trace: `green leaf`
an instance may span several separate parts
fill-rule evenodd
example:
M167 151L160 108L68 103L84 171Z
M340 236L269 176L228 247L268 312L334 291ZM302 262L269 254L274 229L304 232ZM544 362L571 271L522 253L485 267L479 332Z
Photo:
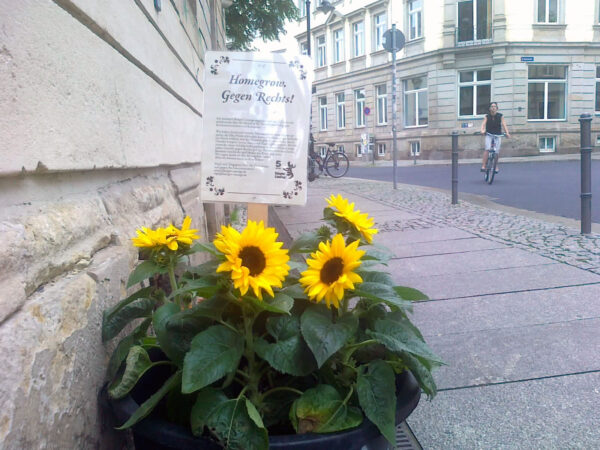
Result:
M307 267L306 263L298 261L290 260L286 263L290 266L290 271L297 270L300 272L306 271Z
M289 250L289 254L298 253L307 253L315 251L318 247L320 241L320 237L318 233L313 231L303 234L297 239L293 243Z
M122 363L126 358L130 349L134 344L142 339L147 331L148 328L151 323L151 318L147 318L135 329L133 333L127 336L120 341L111 356L108 366L107 373L107 377L109 380L113 379Z
M333 386L321 384L313 388L309 389L304 392L302 396L295 400L290 410L290 420L297 433L301 434L312 432L323 433L339 431L358 426L362 421L362 415L358 408L349 408L339 393Z
M222 299L216 296L206 299L205 299L195 305L191 310L193 315L197 317L204 317L209 318L215 320L221 320L224 311L228 305L228 301Z
M229 400L222 391L211 387L206 387L198 392L197 398L192 410L190 418L192 433L197 436L201 435L210 415L221 405Z
M360 406L370 420L377 426L380 431L393 446L395 446L395 440L396 426L395 422L396 406L395 383L395 374L393 369L385 361L377 360L367 365L360 367L357 380L357 390Z
M336 352L348 342L356 332L358 327L358 319L352 314L346 314L339 318L333 323L332 311L322 305L315 305L306 309L301 317L301 328L303 336L316 359L319 368Z
M404 309L408 309L412 308L412 304L409 302L400 298L396 293L393 287L379 283L363 282L354 290L354 294L361 297L365 297L374 300L384 301L389 306Z
M271 336L275 339L275 343L269 343L265 339L259 338L255 341L255 350L258 355L265 360L275 369L281 372L296 376L302 376L307 375L316 369L316 363L307 345L301 336L300 323L300 319L295 316L279 316L275 317L271 317L266 321L267 330Z
M297 283L290 286L283 288L280 292L291 297L295 299L308 299L308 295L304 292L304 288L299 284Z
M375 283L381 284L394 287L394 283L389 273L386 272L376 271L356 270L356 273L360 275L364 282Z
M258 411L253 403L248 399L246 399L246 406L248 415L252 421L256 424L257 427L262 428L264 429L265 427L259 412Z
M113 382L108 388L108 392L111 397L117 399L122 398L129 393L143 374L152 366L152 362L146 351L141 346L132 346L126 359L126 364L124 372L121 377Z
M170 377L160 389L141 405L129 419L122 425L116 428L118 430L126 429L132 426L147 416L167 393L179 385L181 381L181 371L178 371Z
M361 259L366 261L369 260L373 260L378 261L382 264L387 265L387 262L394 257L394 254L389 251L386 247L378 244L371 244L371 245L359 247L359 250L364 250L365 254Z
M179 295L185 293L194 293L198 296L205 298L209 298L215 295L218 291L218 287L216 277L204 277L206 278L201 278L187 281L184 286L182 286L171 294L169 297L170 299L174 298Z
M147 259L137 266L131 274L128 280L127 284L127 288L128 288L149 278L156 274L168 273L167 267L162 267Z
M198 242L191 246L187 253L206 252L210 253L215 256L221 255L220 254L212 242L210 243L206 243Z
M400 286L395 286L394 289L399 296L405 300L414 301L429 300L428 296L416 289L408 287Z
M430 400L437 394L437 387L429 367L418 357L416 357L406 352L404 352L399 356L403 362L412 372L419 384L421 388L427 395Z
M203 277L201 276L211 276L216 275L216 271L218 267L223 261L212 259L208 261L197 266L192 267L188 269L189 273Z
M206 420L206 425L217 437L224 448L235 450L268 450L268 439L267 430L263 427L259 427L251 417L248 412L247 401L245 397L240 397L219 404L212 409Z
M386 317L375 322L375 331L367 330L368 334L382 344L391 351L397 354L404 351L427 359L443 365L443 361L436 355L432 351L422 338L414 330L412 324L406 320L390 317Z
M113 314L103 316L102 337L102 342L107 342L119 334L125 326L126 326L132 321L139 318L150 317L155 304L155 300L146 298L141 298L134 301L121 308L117 309Z
M263 300L261 301L252 296L247 296L243 297L244 301L250 302L259 310L267 311L282 314L289 314L294 304L294 298L280 292L276 292L274 297L264 296Z
M153 327L157 337L158 342L162 350L167 356L171 360L181 367L183 363L183 359L185 355L186 348L181 345L181 343L173 339L172 335L167 328L167 323L171 316L181 312L180 308L175 304L170 302L165 304L156 310L153 315Z
M191 349L185 356L183 368L183 375L182 392L190 393L205 387L223 377L228 373L236 370L244 349L244 341L242 335L222 325L215 325L198 334L191 342Z
M152 287L148 287L140 289L128 297L122 300L118 303L112 307L105 310L103 316L103 320L108 319L126 306L131 303L138 299L145 298L152 298L151 296L153 289Z

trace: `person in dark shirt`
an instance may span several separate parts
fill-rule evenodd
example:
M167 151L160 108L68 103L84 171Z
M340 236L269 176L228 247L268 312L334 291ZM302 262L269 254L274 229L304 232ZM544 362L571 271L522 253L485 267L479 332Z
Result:
M502 128L507 138L510 138L510 134L507 127L506 123L502 114L498 112L498 106L496 102L492 102L489 106L489 112L485 117L481 126L481 134L487 133L485 137L485 150L483 155L481 171L484 171L488 160L488 151L491 147L492 141L492 136L489 134L498 136L497 139L496 150L499 158L499 152L501 145ZM496 167L496 172L499 170Z

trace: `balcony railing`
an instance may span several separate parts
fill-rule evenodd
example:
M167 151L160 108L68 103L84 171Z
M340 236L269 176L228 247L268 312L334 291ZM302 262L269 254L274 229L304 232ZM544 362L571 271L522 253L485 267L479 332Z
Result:
M491 26L477 29L472 26L468 27L459 27L461 26L455 28L455 47L477 46L489 44L493 43L493 30Z

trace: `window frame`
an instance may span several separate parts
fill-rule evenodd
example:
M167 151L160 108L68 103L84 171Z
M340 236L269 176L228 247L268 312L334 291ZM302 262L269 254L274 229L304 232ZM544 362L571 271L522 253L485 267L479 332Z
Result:
M325 34L317 36L315 39L316 43L316 56L317 68L325 67L327 65L326 52L326 38ZM320 41L322 38L322 44Z
M344 61L345 55L344 28L339 28L333 31L334 49L334 58L333 63L338 63ZM342 39L338 39L337 33L340 33ZM337 45L341 42L341 45Z
M338 130L346 128L346 107L345 92L339 92L335 94L336 106L336 126ZM340 96L343 96L343 100L340 102Z
M301 19L306 17L307 13L306 4L305 0L298 0L299 18Z
M366 117L364 113L365 104L366 100L365 90L364 88L354 89L354 96L355 118L355 128L364 128L366 124ZM362 98L360 100L357 94L361 94ZM362 104L359 109L359 103ZM359 118L361 118L360 124L359 122Z
M318 98L319 106L319 131L327 131L328 127L327 96L321 96ZM322 100L326 100L323 104Z
M527 84L527 122L555 122L559 121L566 122L568 116L567 112L568 106L568 86L569 66L566 64L536 64L536 66L557 66L565 68L565 79L530 79L528 72ZM549 119L547 118L548 112L548 84L560 84L564 85L564 101L563 118L555 118ZM529 119L529 113L530 108L529 101L529 86L534 83L544 83L544 119ZM529 73L529 68L533 65L527 65Z
M304 41L300 43L300 54L308 56L308 45L306 41Z
M474 44L490 43L493 42L493 28L491 21L488 25L489 36L484 38L477 38L478 31L477 22L477 0L458 0L456 4L456 11L457 29L456 40L457 46L466 46ZM469 40L460 41L460 3L465 3L467 2L472 2L473 6L472 26L473 32L473 38ZM488 11L493 8L493 0L487 0Z
M365 55L365 29L364 20L360 20L353 23L352 22L353 42L353 47L352 52L353 58L360 57ZM360 25L362 29L358 30L358 25ZM359 43L358 38L361 38ZM358 45L356 44L360 44L360 48Z
M416 156L420 156L420 140L410 140L408 141L409 149L409 155L414 157ZM417 149L415 152L415 146Z
M385 156L386 152L386 143L377 143L377 152L378 156ZM382 150L383 148L383 152Z
M411 79L417 78L421 78L425 79L426 83L425 87L423 88L409 90L408 91L406 87L409 79L403 79L403 101L404 113L403 122L404 128L420 128L428 126L428 120L429 116L428 111L429 104L428 99L428 89L427 76L425 75L419 76L411 77ZM407 96L415 92L415 117L416 125L407 125L407 118L406 116L408 108L407 105ZM424 92L427 97L427 124L419 124L419 119L418 108L420 95Z
M419 39L423 37L423 4L422 0L408 0L407 5L407 40L410 41ZM416 29L417 31L415 36L412 35L411 20L414 16L418 16L418 23ZM417 1L421 2L419 7L411 11L411 6Z
M343 144L339 144L341 145L337 145L336 149L337 151L342 153L345 154L345 148Z
M376 97L376 105L377 125L387 125L388 121L387 118L387 83L382 83L384 84L375 85ZM382 95L380 92L380 88L384 88L385 91ZM383 121L381 119L383 115Z
M550 15L550 4L551 0L536 0L535 5L535 24L552 25L561 24L561 15L560 17L561 9L561 0L556 0L556 21L549 21ZM544 2L545 12L545 20L541 21L539 20L540 6L540 2Z
M360 143L356 144L355 143L355 148L356 156L358 157L362 157L363 155L362 148L362 144Z
M539 135L538 138L538 149L540 153L556 153L557 136L555 135ZM553 145L552 149L548 151L547 143L549 139L552 139ZM543 150L540 144L540 140L544 139L546 144Z
M378 51L383 50L383 35L387 30L387 12L383 11L378 14L374 15L373 22L374 22L373 33L374 31L373 47L373 51ZM382 17L384 18L382 23L378 23L378 19Z
M484 117L487 113L487 111L482 114L477 114L477 95L478 87L483 86L490 86L490 97L487 103L491 103L492 94L491 90L492 86L492 67L488 68L481 68L466 70L461 70L457 72L458 80L457 84L458 88L457 99L458 97L457 108L458 106L457 117L460 118L479 118ZM461 115L461 110L460 95L461 87L468 87L473 86L473 97L472 114L468 115ZM482 71L485 70L490 70L490 79L481 81L477 80L477 75L478 71ZM473 73L473 81L467 82L460 82L460 74L471 72Z

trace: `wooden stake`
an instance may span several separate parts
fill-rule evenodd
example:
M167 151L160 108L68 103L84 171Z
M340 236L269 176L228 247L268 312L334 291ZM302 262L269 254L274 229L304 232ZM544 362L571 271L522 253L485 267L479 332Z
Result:
M254 203L248 203L248 209L247 213L248 219L258 222L263 221L265 226L268 226L268 204Z

